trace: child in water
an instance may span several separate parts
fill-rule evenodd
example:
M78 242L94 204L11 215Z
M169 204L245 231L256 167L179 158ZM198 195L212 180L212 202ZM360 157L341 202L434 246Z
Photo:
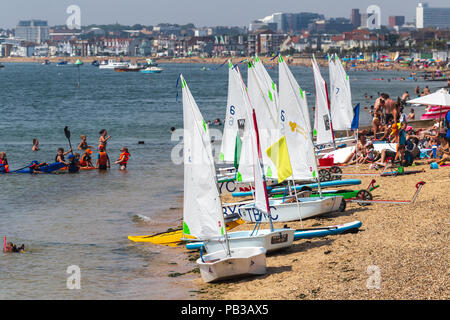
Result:
M9 171L9 167L7 159L6 154L5 152L0 152L0 173L8 173Z
M5 253L12 252L19 253L23 253L25 249L25 247L23 243L21 246L22 247L17 247L14 243L10 242L6 243L6 237L5 235L4 241L3 252Z
M33 140L33 144L32 151L38 151L40 150L38 146L39 144L39 143L38 139L34 138Z
M65 164L65 165L69 165L69 163L65 161L65 156L71 152L73 150L71 149L66 152L64 152L64 148L58 148L58 152L55 158L55 162L59 162Z
M104 147L101 144L99 147L99 151L97 155L96 166L100 170L108 170L106 169L110 167L110 161L109 157L106 152Z
M79 145L78 146L78 150L85 150L89 148L93 148L93 147L88 145L86 139L87 141L87 136L85 135L81 135L80 137L81 141Z
M124 147L120 150L122 152L119 158L115 163L120 165L120 170L126 170L128 159L129 161L130 154L128 150L128 148Z
M81 157L80 162L80 166L83 167L94 167L92 163L92 159L91 157L92 153L93 153L91 149L87 148L85 152Z

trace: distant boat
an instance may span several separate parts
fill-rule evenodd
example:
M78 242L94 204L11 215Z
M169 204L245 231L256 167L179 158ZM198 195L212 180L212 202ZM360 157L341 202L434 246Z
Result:
M121 68L125 68L129 65L128 64L127 62L119 62L113 59L109 59L108 61L102 61L99 66L99 69L110 69Z
M45 60L40 64L43 65L50 65L50 61L46 59L47 60Z
M135 63L134 64L130 63L123 67L118 67L114 68L114 71L117 72L137 72L143 69L143 66Z
M6 67L2 64L0 64L0 68L3 68Z
M92 61L91 65L97 67L99 67L100 63L96 60L95 60L93 61Z
M157 73L161 73L164 69L159 67L151 66L153 67L148 67L139 71L142 73L152 74Z
M58 62L57 65L58 66L64 66L68 65L68 61L64 61L62 60Z
M158 65L159 64L155 62L151 59L147 59L146 67L157 67Z

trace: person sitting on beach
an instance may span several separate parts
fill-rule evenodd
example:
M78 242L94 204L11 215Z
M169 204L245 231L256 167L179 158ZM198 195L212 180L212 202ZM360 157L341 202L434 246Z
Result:
M0 173L9 173L9 167L7 157L5 152L0 152Z
M39 144L39 143L38 139L34 138L33 141L32 151L38 151L40 150L38 146Z
M5 253L24 253L25 249L25 245L23 243L21 247L17 247L14 243L10 242L9 242L5 244L3 251Z
M86 149L84 154L81 157L79 162L81 167L94 167L92 163L92 159L91 157L92 153L93 153L91 149L87 148L89 149Z
M99 149L100 151L100 146L103 146L104 150L105 151L106 151L106 147L108 140L112 137L110 136L106 137L107 133L106 129L102 129L99 133L100 134L99 141Z
M358 136L358 142L356 146L354 151L344 160L344 162L337 164L344 165L350 165L356 163L358 159L360 156L365 154L365 146L367 142L366 135L362 134Z
M65 156L71 152L72 152L72 149L71 149L66 152L64 152L64 148L58 148L58 150L57 154L55 158L55 162L59 162L65 164L65 165L69 165L69 163L65 161Z
M85 150L89 148L93 148L93 147L88 145L87 142L87 136L85 135L81 135L80 137L81 141L78 146L78 150Z
M129 159L130 155L128 148L124 147L120 150L122 152L118 160L114 163L120 165L120 170L126 170L127 166L127 163Z
M110 160L108 155L104 147L100 145L99 147L99 151L97 155L96 166L99 170L107 170L109 167L110 169Z

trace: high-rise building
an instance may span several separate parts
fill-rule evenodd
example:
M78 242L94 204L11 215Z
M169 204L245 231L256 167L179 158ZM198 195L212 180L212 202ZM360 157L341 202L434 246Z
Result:
M389 16L389 26L393 27L398 26L403 26L405 23L405 16Z
M49 40L49 33L50 29L48 25L47 21L41 20L26 20L24 21L19 21L19 22L15 29L15 38L32 42L39 44Z
M416 28L420 29L423 28L434 27L444 29L450 28L450 7L444 8L432 8L428 6L428 3L419 3L416 9Z
M351 16L351 22L355 28L357 28L361 26L361 15L359 9L352 9Z

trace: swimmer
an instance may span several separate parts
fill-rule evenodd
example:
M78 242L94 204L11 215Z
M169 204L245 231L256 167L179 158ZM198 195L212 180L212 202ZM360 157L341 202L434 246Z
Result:
M34 138L33 141L32 151L38 151L40 150L38 146L39 146L39 142L38 139Z

